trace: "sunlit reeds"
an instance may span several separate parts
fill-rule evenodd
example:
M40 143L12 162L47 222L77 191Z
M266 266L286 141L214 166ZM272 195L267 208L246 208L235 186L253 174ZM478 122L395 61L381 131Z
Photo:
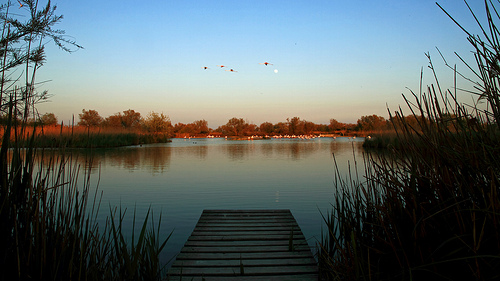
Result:
M35 134L34 145L39 148L105 148L154 143L164 143L170 141L168 134L147 132L137 129L88 127L80 126L30 126L28 130L24 130L23 135L11 133L10 142L18 142L19 145L25 147L28 143L32 134ZM4 136L4 130L0 130L0 135Z

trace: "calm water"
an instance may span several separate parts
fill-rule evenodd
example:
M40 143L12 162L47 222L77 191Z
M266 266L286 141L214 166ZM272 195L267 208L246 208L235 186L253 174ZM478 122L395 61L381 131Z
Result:
M309 140L291 139L281 139L246 141L230 141L222 139L174 139L171 143L102 150L96 152L93 180L104 194L101 206L101 215L109 215L109 206L120 206L127 209L126 225L131 226L132 216L135 207L139 223L150 206L154 212L156 222L161 211L162 215L162 236L174 231L163 257L166 261L178 253L192 231L203 209L290 209L312 247L316 245L316 239L320 239L322 224L321 212L329 211L332 203L334 168L332 152L345 174L350 161L352 166L353 153L359 161L361 158L363 138L350 139L346 138L318 138Z

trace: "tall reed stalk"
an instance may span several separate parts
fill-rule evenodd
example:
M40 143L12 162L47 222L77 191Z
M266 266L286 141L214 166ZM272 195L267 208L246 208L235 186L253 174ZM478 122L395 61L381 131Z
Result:
M323 215L327 229L320 242L319 264L322 277L326 280L498 280L500 276L500 179L500 105L499 101L500 87L500 34L496 24L500 19L494 4L485 0L487 19L486 29L477 21L484 34L477 36L467 33L475 51L477 69L475 73L480 82L474 84L478 97L487 103L486 109L461 103L457 98L456 89L442 91L438 80L417 94L411 92L411 98L404 98L412 113L412 122L408 122L401 109L392 116L398 147L382 154L367 154L364 160L365 174L363 179L354 177L345 179L336 174L336 191L332 211ZM429 56L430 67L437 78L432 63Z
M66 40L62 32L51 27L63 18L55 14L55 7L49 2L40 9L37 0L21 0L22 10L28 14L27 22L18 21L9 11L14 5L10 2L0 6L0 19L3 25L0 47L0 112L5 118L0 153L0 280L160 280L162 276L162 266L158 258L169 237L160 242L159 237L161 218L155 231L155 221L146 216L138 238L128 242L121 226L126 212L114 209L104 224L99 225L97 220L101 198L97 190L91 195L90 172L93 159L86 159L86 167L80 167L72 156L61 149L59 154L52 153L47 157L43 149L37 147L36 127L26 126L28 118L36 116L36 103L49 97L47 92L37 92L36 73L45 60L44 46L51 40L64 50L70 51L67 46L82 48L76 43ZM20 139L25 137L28 141L21 145Z

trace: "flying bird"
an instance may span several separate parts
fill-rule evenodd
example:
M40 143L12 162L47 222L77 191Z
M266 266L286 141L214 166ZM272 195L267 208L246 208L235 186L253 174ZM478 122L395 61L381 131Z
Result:
M19 8L22 8L23 6L23 4L18 0L19 6L20 4Z
M232 69L228 69L230 70L226 70L224 71L233 72L238 72Z
M221 65L216 65L221 68L225 67L227 66Z
M266 62L262 63L258 63L260 64L267 65L265 66L269 65L273 65L273 64Z
M206 70L207 69L209 69L209 67L205 67L207 66L203 67L202 68Z

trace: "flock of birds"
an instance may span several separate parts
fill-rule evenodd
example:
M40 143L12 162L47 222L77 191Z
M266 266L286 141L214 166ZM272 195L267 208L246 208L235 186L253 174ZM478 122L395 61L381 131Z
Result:
M274 65L268 62L262 62L264 63L259 63L259 64L267 66L270 65ZM232 72L239 72L231 68L229 69L225 69L225 71ZM227 68L227 66L223 65L218 65L216 66L222 69L223 68ZM205 70L210 69L209 67L205 66L203 67L201 67ZM276 70L275 71L276 73Z

